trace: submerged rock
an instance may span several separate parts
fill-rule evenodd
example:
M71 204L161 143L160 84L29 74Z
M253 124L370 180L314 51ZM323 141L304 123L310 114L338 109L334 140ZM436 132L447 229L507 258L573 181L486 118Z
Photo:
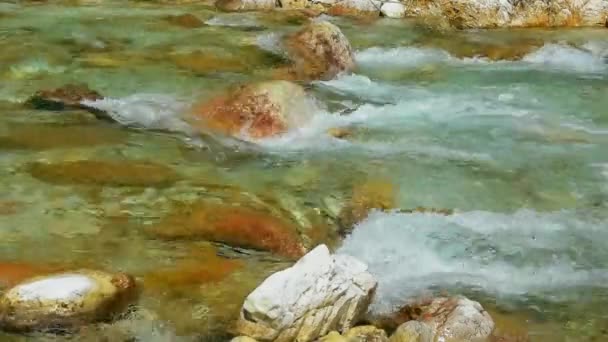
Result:
M419 342L448 341L450 340L463 341L483 340L489 338L494 329L494 323L488 312L487 313L479 303L468 299L464 297L455 297L449 298L442 297L433 299L428 305L420 306L416 312L417 320L413 321L409 321L399 326L396 331L391 337L390 342Z
M119 128L108 125L59 125L37 124L29 124L27 125L19 125L9 126L7 135L0 136L0 150L9 149L41 150L59 148L74 148L91 146L119 144L125 142L128 137L127 132Z
M109 274L104 272L89 270L81 270L73 272L33 278L10 289L0 299L0 327L5 330L20 331L67 329L93 322L112 319L116 315L121 313L136 297L137 293L134 279L126 274Z
M290 58L294 63L294 72L298 78L310 80L328 80L333 78L342 72L349 72L353 70L355 66L354 55L350 43L338 27L331 23L327 22L313 22L294 34L286 38L285 45Z
M160 164L144 161L112 161L90 160L80 160L76 161L67 161L50 163L34 162L27 165L26 169L33 177L45 182L64 185L69 184L100 185L115 186L162 187L169 186L174 183L179 179L179 175L170 167Z
M367 309L377 284L374 278L367 271L367 266L356 259L346 255L331 255L326 245L320 245L303 257L293 266L270 276L248 296L243 305L237 326L237 330L240 334L252 337L262 341L273 341L280 342L295 341L308 342L320 338L333 330L346 331L353 327Z
M267 81L237 87L200 105L195 106L187 120L195 127L205 132L218 133L238 137L259 139L283 133L292 128L298 127L310 119L314 110L314 104L305 92L303 88L296 84L286 81Z
M343 207L339 215L339 221L343 229L348 231L352 229L353 225L367 218L370 211L375 209L380 210L386 210L395 208L397 192L392 183L382 180L370 180L355 185L349 202Z
M85 100L93 101L103 99L102 95L96 91L90 89L87 85L81 84L69 84L59 88L48 90L41 90L35 93L26 103L37 109L57 111L71 109L76 109L95 110L80 103Z
M199 28L205 26L205 23L201 19L196 16L192 14L182 14L180 15L171 15L166 17L165 20L171 24L181 27L186 28Z
M264 212L245 207L214 204L201 202L184 208L180 208L165 218L150 230L155 236L167 239L200 238L212 241L224 243L233 246L256 249L267 251L290 258L296 258L301 256L305 253L305 249L301 243L294 227L283 220Z

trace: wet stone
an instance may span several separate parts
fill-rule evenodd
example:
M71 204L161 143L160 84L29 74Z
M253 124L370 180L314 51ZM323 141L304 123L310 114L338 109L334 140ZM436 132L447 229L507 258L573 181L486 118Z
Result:
M89 270L81 270L72 272L34 278L19 284L7 291L0 299L0 325L4 330L17 331L49 330L53 331L69 329L93 322L109 320L125 310L126 306L137 298L136 284L133 278L125 274L111 274L99 271Z
M265 212L246 207L214 204L201 202L183 207L176 210L151 229L151 233L156 236L167 239L185 239L200 238L210 241L225 243L232 246L256 249L267 251L290 258L296 258L302 256L305 250L301 243L294 227L283 220Z
M34 124L30 125L17 125L9 127L7 131L8 135L0 135L0 150L24 149L27 150L41 150L59 148L73 148L94 146L119 144L125 142L128 136L127 132L118 127L102 125L47 125Z
M102 95L95 91L90 89L87 85L79 84L69 84L59 88L48 90L41 90L35 93L27 102L30 105L37 109L50 110L57 111L69 109L81 109L85 107L80 103L84 100L88 100L92 101L102 99Z
M171 15L166 17L165 20L171 24L177 26L185 28L199 28L205 26L205 23L201 19L196 16L192 14L182 14L180 15Z
M37 162L31 163L26 166L27 172L33 177L45 182L53 184L66 185L72 184L118 186L151 187L164 187L169 186L179 180L178 174L170 167L160 164L144 161L112 161L90 160L80 160L78 161L69 161L49 163Z

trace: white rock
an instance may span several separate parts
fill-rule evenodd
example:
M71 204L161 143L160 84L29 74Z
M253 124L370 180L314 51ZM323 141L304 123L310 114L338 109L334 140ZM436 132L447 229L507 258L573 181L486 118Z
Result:
M426 310L426 316L431 315L431 319L424 321L431 326L435 332L435 337L437 340L456 339L466 340L481 339L488 338L494 329L494 323L488 312L484 310L480 303L468 299L464 297L456 297L452 298L436 298Z
M109 274L104 272L88 270L82 270L73 272L35 278L31 279L8 290L0 299L0 326L6 330L25 331L53 328L69 328L99 320L107 319L120 312L136 295L135 283L132 277L124 274Z
M387 2L382 5L382 6L380 10L382 14L383 15L388 18L401 18L405 17L406 12L406 8L403 3L397 2Z
M244 302L237 328L239 333L264 341L312 341L334 330L343 332L352 327L363 313L365 313L377 284L375 280L367 271L367 265L347 255L331 255L326 245L320 245L303 257L292 267L272 275L250 294Z

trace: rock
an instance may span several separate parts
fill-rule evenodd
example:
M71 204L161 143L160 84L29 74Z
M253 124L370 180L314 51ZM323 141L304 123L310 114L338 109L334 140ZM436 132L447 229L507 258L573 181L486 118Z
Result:
M301 86L287 81L267 81L242 86L229 90L227 94L218 96L200 105L195 106L187 120L191 125L207 133L220 133L240 138L259 139L287 132L291 128L300 127L313 116L314 105Z
M111 125L60 125L38 124L28 124L26 125L10 125L8 129L8 135L4 136L0 136L0 150L13 150L17 149L32 150L42 150L58 148L73 148L103 145L118 145L127 141L128 135L126 131Z
M229 342L256 342L258 341L254 339L246 336L239 336L234 338Z
M382 15L388 18L401 18L405 17L406 13L406 9L405 5L399 2L385 2L380 9Z
M77 161L67 161L51 163L35 162L29 164L25 167L31 176L45 182L62 185L71 184L121 186L156 187L164 187L169 186L176 182L179 178L178 174L170 167L160 164L143 161L121 161L79 160Z
M344 338L349 342L388 342L388 338L386 332L383 330L370 325L365 326L358 326L351 329L344 334Z
M513 1L491 0L486 1L468 0L457 0L453 1L445 1L431 4L427 4L413 10L424 16L435 16L439 13L453 26L457 28L482 28L505 27L541 27L564 26L593 26L603 23L608 12L608 3L604 0L555 0L543 1L529 0Z
M80 103L84 100L88 100L93 101L103 99L103 96L97 92L88 88L88 86L83 84L69 84L62 87L50 90L41 90L35 93L27 102L30 105L37 109L50 110L57 111L69 109L90 109Z
M196 16L191 14L182 14L180 15L172 15L165 18L167 22L176 26L187 28L199 28L205 26L204 22Z
M350 200L342 209L339 215L339 221L343 229L349 231L357 223L367 218L370 211L374 209L381 210L395 209L396 203L397 192L393 184L385 180L369 180L361 183L355 184Z
M10 289L0 299L0 327L5 330L16 331L25 331L55 329L68 329L84 324L111 319L122 312L136 297L137 293L134 279L126 274L109 274L104 272L89 270L82 270L73 272L33 278Z
M289 56L294 63L294 71L299 78L307 80L328 80L333 78L342 72L349 72L353 70L355 66L354 55L350 43L337 26L328 22L313 22L294 34L290 36L285 40L285 45Z
M428 305L425 304L419 307L420 311L416 311L417 320L407 322L401 325L391 337L390 342L418 342L449 341L451 340L460 341L486 340L491 335L494 329L494 323L488 312L487 313L479 303L468 299L464 297L453 297L449 298L442 297L433 299Z
M479 303L468 299L464 297L454 297L450 298L436 298L431 303L423 312L422 317L423 322L430 325L433 330L436 340L443 340L456 339L465 340L484 339L490 336L494 328L494 322L490 316Z
M237 325L237 330L240 334L253 337L261 341L274 341L278 342L297 341L306 342L315 340L333 330L346 331L352 327L366 311L378 283L367 271L367 266L354 258L346 255L331 255L326 245L320 245L303 257L293 266L270 276L245 299Z
M225 243L232 246L257 249L267 251L290 258L298 258L304 254L305 250L300 241L295 228L283 220L264 212L245 207L214 204L201 202L176 210L151 229L151 231L155 236L167 239L191 239L197 237L211 241Z
M392 342L433 342L433 332L430 326L424 323L417 321L409 321L399 326L398 328L390 338L389 341Z
M215 2L215 6L220 10L229 12L240 11L265 10L273 10L276 6L276 0L219 0Z

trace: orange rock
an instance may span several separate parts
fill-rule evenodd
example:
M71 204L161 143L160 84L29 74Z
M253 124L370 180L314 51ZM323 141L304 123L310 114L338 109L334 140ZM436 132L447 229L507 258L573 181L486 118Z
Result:
M349 229L355 224L365 219L371 209L387 210L395 208L396 202L396 190L390 182L378 180L373 180L355 185L353 190L351 199L347 206L343 209L339 216L339 220L344 228Z
M176 212L168 216L151 230L157 236L170 239L199 237L211 241L219 242L234 246L264 250L280 255L293 258L298 258L304 254L305 250L298 238L295 228L284 221L269 214L249 208L243 207L203 203L199 203Z
M290 58L294 63L294 67L298 75L302 80L314 80L318 79L327 80L333 78L341 72L350 72L355 68L354 55L350 43L337 26L328 22L313 22L294 34L290 36L284 41Z
M9 128L9 136L0 136L0 149L28 149L37 150L57 148L94 146L99 145L118 144L126 141L128 135L125 131L113 126L99 125L72 125L68 126L50 125L42 125L34 124L32 125L16 125Z
M77 161L68 161L52 163L48 163L34 162L27 165L27 170L33 177L46 182L56 184L75 184L121 186L147 186L162 187L171 185L179 179L178 175L174 170L167 166L155 163L142 161L110 161L81 160Z
M217 72L241 72L247 70L248 66L242 59L229 56L222 56L207 52L193 52L186 54L178 54L171 56L172 59L177 66L183 69L202 75Z
M35 93L28 101L29 104L38 109L56 110L73 109L79 109L84 107L79 103L84 100L96 100L104 98L99 93L93 90L89 89L87 85L81 84L69 84L59 88L50 90L42 90Z
M298 125L298 122L305 120L310 117L309 108L309 102L302 87L288 81L269 81L245 85L229 90L227 94L216 97L200 105L195 106L190 117L186 119L195 127L207 132L215 132L238 137L245 135L252 138L263 138L286 132L291 125Z
M179 15L171 15L165 18L167 22L168 22L174 25L186 28L197 28L205 26L204 22L196 16L191 14L183 14Z
M60 271L62 269L58 266L46 265L39 265L17 262L0 262L0 288L4 288L11 287L27 279L37 276L45 275Z

